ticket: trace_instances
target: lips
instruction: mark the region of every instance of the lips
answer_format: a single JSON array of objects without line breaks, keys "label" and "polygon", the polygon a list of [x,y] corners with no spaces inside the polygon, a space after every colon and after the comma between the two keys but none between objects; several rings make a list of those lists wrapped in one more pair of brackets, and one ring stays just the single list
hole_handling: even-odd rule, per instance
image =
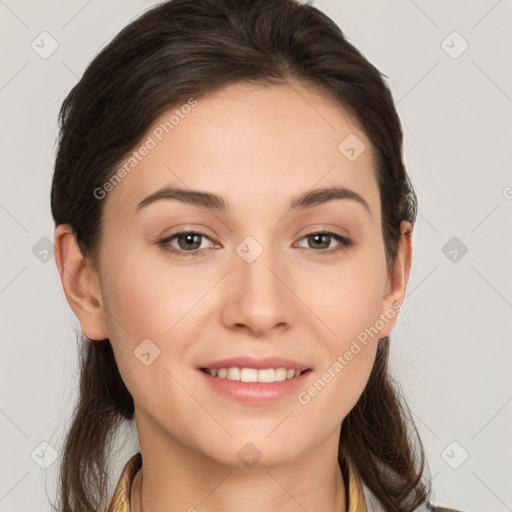
[{"label": "lips", "polygon": [[280,381],[268,382],[246,382],[213,376],[206,372],[197,370],[211,390],[219,394],[229,398],[248,405],[259,406],[267,405],[277,401],[286,399],[298,393],[300,389],[304,387],[312,374],[312,370],[306,370],[302,372],[296,377]]},{"label": "lips", "polygon": [[256,357],[247,355],[207,362],[198,367],[206,383],[215,391],[230,398],[249,405],[264,405],[280,400],[297,392],[304,384],[312,372],[312,368],[301,362],[288,358],[277,356]]}]

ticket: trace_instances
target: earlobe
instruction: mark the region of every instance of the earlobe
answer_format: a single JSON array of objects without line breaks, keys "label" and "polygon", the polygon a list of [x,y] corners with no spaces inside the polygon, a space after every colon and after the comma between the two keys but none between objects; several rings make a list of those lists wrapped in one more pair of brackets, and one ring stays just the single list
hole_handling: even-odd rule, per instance
[{"label": "earlobe", "polygon": [[89,259],[83,256],[77,245],[73,228],[68,224],[61,224],[56,227],[54,236],[55,258],[61,281],[67,301],[78,319],[83,333],[86,337],[92,340],[102,340],[108,338],[108,334],[102,302],[101,291],[98,275],[96,270]]},{"label": "earlobe", "polygon": [[401,226],[401,230],[400,243],[396,260],[394,267],[390,276],[386,295],[383,299],[380,317],[385,324],[378,334],[379,339],[389,335],[396,323],[398,317],[398,313],[405,298],[406,288],[410,272],[412,257],[412,224],[408,221],[402,221]]}]

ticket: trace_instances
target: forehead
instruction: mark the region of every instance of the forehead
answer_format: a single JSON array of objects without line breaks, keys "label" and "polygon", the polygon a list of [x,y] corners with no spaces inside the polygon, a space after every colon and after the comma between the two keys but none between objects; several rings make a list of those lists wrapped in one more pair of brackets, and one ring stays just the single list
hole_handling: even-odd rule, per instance
[{"label": "forehead", "polygon": [[288,203],[289,199],[315,187],[343,186],[360,193],[375,210],[379,200],[370,142],[343,107],[303,85],[262,85],[234,84],[207,95],[172,107],[157,118],[130,154],[116,169],[124,169],[123,176],[108,193],[105,210],[113,209],[129,216],[143,198],[165,185],[211,191],[226,198],[231,209],[268,206],[269,201]]}]

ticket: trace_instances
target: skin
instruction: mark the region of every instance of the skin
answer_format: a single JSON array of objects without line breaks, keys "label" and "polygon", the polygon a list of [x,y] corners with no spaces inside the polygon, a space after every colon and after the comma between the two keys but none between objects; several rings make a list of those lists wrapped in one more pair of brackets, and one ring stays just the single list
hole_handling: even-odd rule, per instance
[{"label": "skin", "polygon": [[[347,495],[337,458],[341,423],[363,391],[374,362],[378,338],[388,335],[396,324],[396,314],[306,406],[297,401],[297,392],[269,405],[246,405],[221,395],[207,385],[197,369],[201,364],[236,355],[279,355],[300,361],[312,368],[303,391],[313,384],[349,347],[358,334],[404,298],[411,260],[411,225],[404,220],[398,259],[391,274],[387,274],[381,226],[380,201],[369,140],[342,108],[302,84],[276,86],[232,85],[199,99],[196,107],[104,198],[103,233],[95,265],[79,253],[70,226],[57,226],[55,234],[56,259],[66,297],[79,321],[83,333],[92,340],[110,339],[124,383],[134,398],[136,423],[144,464],[135,479],[131,495],[132,511],[144,510],[173,512],[193,509],[213,511],[347,511]],[[138,202],[167,184],[216,193],[229,202],[232,211],[224,213],[171,200],[160,200],[136,211]],[[348,188],[363,196],[371,212],[352,199],[335,200],[287,214],[289,200],[311,189],[335,185]],[[203,232],[207,237],[196,238],[199,256],[179,256],[165,251],[157,241],[181,231]],[[349,161],[337,147],[350,134],[355,134],[367,148],[355,161]],[[253,263],[246,263],[235,250],[246,236],[252,236],[264,250]],[[160,356],[146,367],[133,353],[139,344],[148,337],[160,350]],[[330,231],[351,239],[355,245],[327,255],[325,249],[341,245],[334,239],[312,239],[306,234]],[[236,454],[249,441],[263,454],[256,466],[246,467]],[[169,116],[169,111],[156,120],[150,131]],[[172,247],[184,250],[175,237]]]}]

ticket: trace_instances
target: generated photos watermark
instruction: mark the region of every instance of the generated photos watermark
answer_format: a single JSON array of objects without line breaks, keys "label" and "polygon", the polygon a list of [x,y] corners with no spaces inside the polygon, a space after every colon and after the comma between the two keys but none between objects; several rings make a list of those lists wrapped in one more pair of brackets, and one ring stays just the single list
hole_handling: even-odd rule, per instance
[{"label": "generated photos watermark", "polygon": [[198,104],[197,100],[193,98],[189,98],[187,102],[174,110],[167,120],[160,123],[155,127],[138,148],[132,151],[129,157],[125,159],[124,164],[116,170],[108,180],[99,187],[96,187],[93,192],[94,197],[100,200],[105,198],[108,192],[112,191],[121,181],[125,177],[157,146],[159,142],[177,126],[191,111]]},{"label": "generated photos watermark", "polygon": [[336,359],[322,375],[306,390],[301,391],[297,397],[298,401],[303,405],[309,404],[313,398],[317,396],[327,385],[330,382],[361,352],[362,348],[368,344],[369,338],[375,337],[381,329],[398,314],[402,306],[400,302],[396,302],[388,309],[379,315],[379,319],[370,327],[367,327],[358,334],[356,339],[352,340],[350,347],[343,354],[338,355]]}]

